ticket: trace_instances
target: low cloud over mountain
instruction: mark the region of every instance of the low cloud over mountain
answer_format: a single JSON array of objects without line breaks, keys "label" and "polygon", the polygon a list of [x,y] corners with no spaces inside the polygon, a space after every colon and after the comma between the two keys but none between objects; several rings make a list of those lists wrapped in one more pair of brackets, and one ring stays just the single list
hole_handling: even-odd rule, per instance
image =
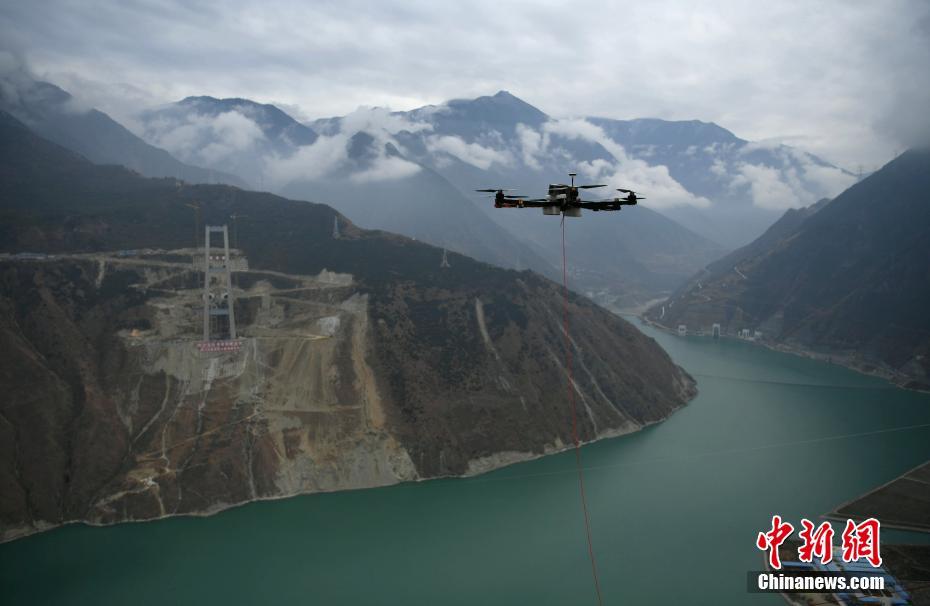
[{"label": "low cloud over mountain", "polygon": [[[504,90],[492,96],[454,100],[405,112],[367,106],[345,115],[302,123],[275,106],[241,98],[188,97],[174,104],[139,109],[131,123],[153,148],[163,148],[186,163],[210,168],[209,178],[231,182],[242,178],[253,189],[265,189],[293,197],[331,203],[360,225],[403,233],[503,266],[534,269],[550,276],[560,262],[552,246],[554,221],[536,212],[498,211],[472,191],[481,187],[511,187],[531,196],[544,195],[546,184],[566,181],[568,171],[578,171],[579,179],[606,184],[604,189],[588,191],[588,200],[617,196],[616,188],[634,189],[647,197],[645,204],[616,216],[603,216],[568,239],[584,248],[598,243],[578,262],[578,287],[607,302],[626,297],[626,302],[641,301],[670,290],[728,248],[744,243],[763,231],[783,210],[836,194],[853,180],[853,176],[811,155],[789,147],[748,142],[711,123],[642,119],[623,121],[599,118],[554,118]],[[642,236],[646,232],[671,246],[658,252]],[[119,153],[98,160],[127,163]],[[85,153],[79,142],[61,143]],[[53,87],[64,100],[72,97]],[[23,107],[39,107],[31,101]]]}]

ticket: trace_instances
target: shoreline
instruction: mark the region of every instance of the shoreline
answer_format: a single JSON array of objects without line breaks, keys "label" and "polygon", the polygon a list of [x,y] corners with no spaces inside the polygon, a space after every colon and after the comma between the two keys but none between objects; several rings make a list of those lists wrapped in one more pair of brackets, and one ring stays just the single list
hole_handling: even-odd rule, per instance
[{"label": "shoreline", "polygon": [[[30,526],[14,528],[0,532],[0,546],[16,541],[70,526],[81,525],[100,528],[126,524],[140,524],[180,517],[206,518],[233,509],[255,503],[287,499],[302,496],[384,488],[410,483],[417,483],[448,479],[466,479],[476,477],[511,466],[567,452],[575,448],[574,444],[562,444],[556,437],[556,442],[544,446],[542,453],[513,451],[504,451],[471,460],[465,473],[458,475],[446,475],[398,480],[395,482],[375,485],[318,490],[263,496],[235,503],[217,503],[204,510],[170,514],[146,519],[127,519],[111,522],[103,522],[87,520],[70,520],[57,523],[46,523]],[[643,424],[606,429],[592,440],[579,442],[579,447],[636,433],[665,421],[690,403],[698,393],[696,381],[682,368],[682,373],[692,382],[693,392],[683,404],[671,410],[661,419]]]},{"label": "shoreline", "polygon": [[[926,461],[917,465],[888,481],[868,489],[864,492],[841,503],[822,516],[828,520],[844,521],[848,518],[856,515],[856,511],[845,514],[840,512],[845,509],[852,508],[888,487],[908,480],[919,483],[921,486],[926,484],[921,480],[909,477],[925,468],[930,468],[930,461]],[[884,527],[911,532],[930,534],[930,525],[918,518],[910,517],[906,514],[888,521],[889,516],[887,504],[880,505],[876,511],[874,503],[871,508],[866,504],[864,512],[861,508],[857,513],[863,517],[867,515],[881,519]],[[911,492],[907,497],[914,498],[915,494]],[[918,488],[917,499],[922,496]]]},{"label": "shoreline", "polygon": [[[841,354],[820,352],[795,345],[779,342],[751,340],[725,335],[716,338],[749,343],[769,350],[818,361],[848,369],[863,375],[882,379],[898,388],[921,393],[930,393],[930,384],[924,384],[920,378],[894,371],[889,368],[870,363],[849,358]],[[677,332],[671,328],[650,319],[643,315],[635,315],[639,319],[645,324],[677,337]],[[633,318],[635,314],[622,314]],[[714,337],[703,335],[704,338],[713,339]]]}]

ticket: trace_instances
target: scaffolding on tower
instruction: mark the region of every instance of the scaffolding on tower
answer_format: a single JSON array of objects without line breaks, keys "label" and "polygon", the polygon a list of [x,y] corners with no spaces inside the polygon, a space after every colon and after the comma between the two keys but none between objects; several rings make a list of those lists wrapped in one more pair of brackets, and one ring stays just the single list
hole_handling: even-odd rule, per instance
[{"label": "scaffolding on tower", "polygon": [[[237,339],[234,307],[234,295],[232,285],[232,266],[230,258],[228,229],[226,225],[218,226],[206,225],[205,230],[204,261],[204,286],[203,337],[197,348],[202,352],[238,352],[241,342]],[[212,234],[221,234],[222,244],[217,246],[211,244]]]}]

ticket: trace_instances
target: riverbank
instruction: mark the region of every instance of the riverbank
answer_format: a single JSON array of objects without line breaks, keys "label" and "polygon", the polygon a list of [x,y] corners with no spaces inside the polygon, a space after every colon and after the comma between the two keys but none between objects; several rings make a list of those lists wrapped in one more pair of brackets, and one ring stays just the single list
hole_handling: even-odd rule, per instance
[{"label": "riverbank", "polygon": [[[4,368],[3,440],[8,452],[0,467],[0,539],[9,540],[70,523],[106,524],[212,512],[255,501],[310,493],[384,486],[410,480],[466,475],[555,451],[573,435],[566,401],[561,288],[532,274],[519,275],[464,263],[437,283],[426,277],[366,283],[359,273],[283,273],[275,269],[237,271],[237,351],[200,352],[196,339],[204,295],[183,248],[170,259],[103,253],[61,256],[36,261],[0,261],[8,281],[2,298],[18,313],[7,322]],[[579,296],[570,299],[579,436],[588,440],[663,418],[693,397],[693,383],[656,344],[627,323]],[[14,288],[19,282],[40,285],[33,291]]]},{"label": "riverbank", "polygon": [[[723,335],[717,339],[750,343],[770,350],[797,356],[843,367],[865,375],[880,378],[901,388],[924,393],[930,393],[930,383],[925,383],[923,378],[893,369],[879,361],[865,359],[856,352],[825,352],[813,350],[796,343],[774,342],[769,340],[745,339]],[[624,313],[614,312],[627,317],[636,317],[645,324],[668,334],[677,335],[677,330],[650,319],[643,314]],[[706,335],[688,335],[713,339],[714,337]]]},{"label": "riverbank", "polygon": [[[201,518],[213,516],[220,513],[254,503],[283,500],[305,495],[322,494],[382,488],[412,482],[422,482],[449,479],[474,477],[515,465],[562,453],[574,449],[574,444],[566,443],[557,438],[555,442],[543,446],[541,452],[502,451],[493,455],[477,458],[469,461],[466,472],[459,475],[443,475],[428,477],[399,478],[394,482],[374,483],[369,485],[315,490],[301,490],[272,495],[265,495],[231,503],[215,503],[204,510],[172,513],[141,519],[128,518],[111,521],[104,521],[88,519],[75,519],[56,524],[44,522],[30,526],[23,526],[0,531],[0,544],[11,542],[44,532],[67,526],[81,525],[100,528],[129,523],[145,523],[181,517]],[[690,389],[684,395],[685,399],[683,404],[671,410],[659,420],[642,423],[629,423],[621,427],[609,428],[600,431],[595,439],[581,442],[582,447],[606,440],[632,434],[665,421],[692,401],[698,393],[695,380],[685,370],[680,369]]]},{"label": "riverbank", "polygon": [[835,520],[844,520],[848,518],[864,519],[874,517],[880,520],[883,527],[919,532],[930,533],[930,460],[917,467],[888,482],[871,489],[866,493],[849,500],[834,508],[826,517]]},{"label": "riverbank", "polygon": [[[470,478],[406,482],[383,488],[306,495],[236,507],[214,516],[173,518],[147,524],[120,524],[100,529],[76,525],[0,545],[0,578],[6,602],[96,606],[114,604],[198,606],[209,602],[235,606],[269,602],[353,603],[363,606],[385,603],[466,605],[571,604],[591,594],[591,575],[580,510],[574,452],[566,451]],[[706,598],[722,606],[746,604],[746,571],[759,569],[761,555],[753,540],[776,512],[791,520],[813,517],[930,459],[930,428],[915,428],[930,423],[930,396],[888,387],[886,383],[837,367],[736,343],[674,338],[647,326],[640,327],[700,382],[698,396],[663,422],[617,439],[604,439],[585,447],[582,455],[593,540],[606,603],[689,603]],[[784,604],[778,595],[751,596],[761,606]],[[689,566],[664,566],[672,552]],[[824,467],[810,461],[830,461],[833,472],[825,482]]]}]

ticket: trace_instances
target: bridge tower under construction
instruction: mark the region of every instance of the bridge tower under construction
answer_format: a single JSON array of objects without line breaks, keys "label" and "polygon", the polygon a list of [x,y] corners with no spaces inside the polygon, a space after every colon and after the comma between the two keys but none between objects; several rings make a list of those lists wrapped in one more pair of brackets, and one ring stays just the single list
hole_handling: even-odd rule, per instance
[{"label": "bridge tower under construction", "polygon": [[[219,226],[207,225],[205,229],[204,262],[204,287],[203,340],[199,345],[200,351],[235,351],[239,349],[239,343],[237,339],[232,282],[232,267],[229,249],[229,233],[226,225]],[[212,236],[219,236],[215,244],[211,242]]]}]

